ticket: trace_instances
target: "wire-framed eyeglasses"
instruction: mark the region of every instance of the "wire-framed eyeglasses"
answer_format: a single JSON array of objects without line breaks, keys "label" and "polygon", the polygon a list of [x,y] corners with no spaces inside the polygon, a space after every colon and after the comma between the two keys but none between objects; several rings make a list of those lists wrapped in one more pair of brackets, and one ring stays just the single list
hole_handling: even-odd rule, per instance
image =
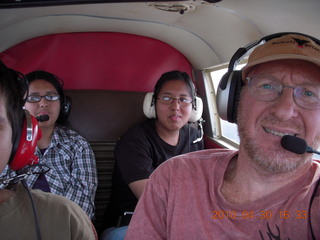
[{"label": "wire-framed eyeglasses", "polygon": [[245,79],[248,81],[249,93],[255,98],[259,100],[268,102],[273,101],[280,97],[284,88],[289,88],[293,89],[293,98],[296,104],[302,108],[307,109],[320,109],[320,84],[314,83],[308,83],[300,84],[296,86],[282,85],[280,81],[274,77],[266,75],[260,76],[254,76]]},{"label": "wire-framed eyeglasses", "polygon": [[35,103],[40,102],[42,98],[45,98],[45,100],[50,102],[59,100],[60,98],[60,96],[56,94],[49,94],[47,95],[42,96],[40,95],[29,95],[27,98],[27,102],[31,103]]},{"label": "wire-framed eyeglasses", "polygon": [[177,98],[175,98],[167,96],[161,96],[163,97],[158,97],[159,102],[163,104],[168,105],[172,104],[175,101],[173,100],[177,100],[181,107],[185,107],[190,106],[190,105],[193,101],[191,99],[183,97]]}]

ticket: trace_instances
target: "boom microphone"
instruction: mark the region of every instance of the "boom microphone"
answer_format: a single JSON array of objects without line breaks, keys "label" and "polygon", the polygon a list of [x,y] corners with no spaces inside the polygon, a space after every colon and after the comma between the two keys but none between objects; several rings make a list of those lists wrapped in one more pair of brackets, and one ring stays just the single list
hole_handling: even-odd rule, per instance
[{"label": "boom microphone", "polygon": [[304,139],[289,135],[286,135],[282,137],[281,142],[281,146],[285,149],[294,153],[298,154],[311,153],[315,153],[320,155],[320,152],[319,152],[308,146],[305,140]]},{"label": "boom microphone", "polygon": [[36,118],[38,122],[44,122],[49,120],[49,116],[47,115],[40,115],[42,116],[37,116]]},{"label": "boom microphone", "polygon": [[198,128],[200,128],[200,134],[201,134],[199,138],[195,139],[192,143],[193,144],[195,144],[201,141],[202,140],[204,135],[202,123],[206,121],[201,118],[197,121]]}]

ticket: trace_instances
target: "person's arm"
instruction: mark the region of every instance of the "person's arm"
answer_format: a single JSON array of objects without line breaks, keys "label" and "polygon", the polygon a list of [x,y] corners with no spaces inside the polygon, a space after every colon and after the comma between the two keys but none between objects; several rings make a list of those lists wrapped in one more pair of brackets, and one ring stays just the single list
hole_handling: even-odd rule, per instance
[{"label": "person's arm", "polygon": [[155,147],[151,145],[149,138],[146,132],[141,128],[136,127],[128,131],[125,136],[123,136],[117,144],[115,150],[115,159],[123,180],[128,185],[130,189],[138,199],[139,199],[147,182],[150,175],[154,170],[153,166],[154,156],[156,155],[153,150]]},{"label": "person's arm", "polygon": [[157,168],[156,173],[149,179],[147,183],[144,191],[139,201],[132,218],[127,232],[124,240],[163,240],[167,239],[167,210],[166,206],[168,205],[167,200],[168,189],[169,185],[167,176],[163,175],[162,173],[158,172],[159,168]]},{"label": "person's arm", "polygon": [[66,197],[75,202],[87,213],[91,219],[94,215],[94,199],[98,183],[96,164],[94,154],[88,142],[83,140],[80,145],[76,143],[79,148],[75,148],[76,152],[72,161],[71,180],[66,191]]},{"label": "person's arm", "polygon": [[93,152],[88,142],[83,144],[81,150],[83,151],[78,152],[73,162],[72,176],[74,179],[74,184],[71,184],[69,189],[67,191],[67,198],[69,194],[71,200],[73,200],[79,204],[89,216],[91,219],[94,214],[94,199],[96,192],[98,184],[98,179],[96,165],[96,160],[94,156]]},{"label": "person's arm", "polygon": [[141,180],[135,181],[131,183],[129,183],[129,187],[134,194],[137,198],[137,199],[141,199],[140,198],[146,185],[148,181],[148,179],[145,179]]}]

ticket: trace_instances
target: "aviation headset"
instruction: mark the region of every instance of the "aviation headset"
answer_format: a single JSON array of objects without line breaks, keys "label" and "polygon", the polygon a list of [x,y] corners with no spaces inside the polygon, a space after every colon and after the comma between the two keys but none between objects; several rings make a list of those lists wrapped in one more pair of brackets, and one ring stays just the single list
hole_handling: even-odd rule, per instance
[{"label": "aviation headset", "polygon": [[226,120],[231,123],[237,123],[237,109],[240,96],[241,89],[244,84],[242,77],[242,70],[235,70],[236,67],[241,60],[250,52],[254,50],[254,48],[267,42],[272,39],[280,37],[284,35],[291,34],[295,34],[307,37],[315,42],[320,45],[320,40],[308,35],[300,33],[294,32],[282,32],[266,36],[257,41],[253,42],[246,46],[238,49],[232,57],[229,64],[228,72],[224,74],[220,81],[219,86],[217,90],[217,106],[219,114],[222,119]]},{"label": "aviation headset", "polygon": [[35,150],[37,143],[41,137],[41,131],[38,126],[38,122],[35,117],[32,116],[27,110],[23,110],[25,115],[22,128],[20,133],[20,137],[14,142],[12,152],[12,161],[9,160],[9,167],[13,170],[18,170],[22,169],[28,165],[32,165],[38,163],[38,157],[34,155]]},{"label": "aviation headset", "polygon": [[41,137],[41,132],[38,127],[38,123],[35,117],[31,116],[29,112],[23,108],[25,101],[23,97],[28,90],[27,80],[24,75],[7,67],[0,61],[0,69],[3,95],[6,96],[6,105],[8,118],[11,123],[12,131],[12,149],[10,158],[8,163],[10,168],[13,170],[20,170],[26,166],[38,163],[38,158],[34,154],[37,142]]},{"label": "aviation headset", "polygon": [[68,117],[70,113],[72,102],[70,97],[64,95],[63,88],[63,81],[57,76],[51,73],[45,71],[37,70],[38,71],[34,71],[27,74],[26,77],[28,80],[28,84],[35,80],[40,79],[47,81],[53,85],[57,91],[60,97],[60,104],[61,102],[59,116],[57,120],[57,123],[62,124],[64,124]]},{"label": "aviation headset", "polygon": [[192,81],[188,75],[187,73],[178,71],[172,71],[163,74],[158,81],[154,89],[154,92],[148,92],[145,97],[144,100],[143,107],[143,111],[146,117],[149,118],[156,118],[156,112],[155,105],[156,99],[164,83],[173,80],[181,80],[183,81],[190,87],[193,101],[192,104],[192,109],[190,117],[188,121],[191,122],[195,122],[199,120],[201,118],[203,110],[203,103],[201,98],[196,96],[196,92],[195,87]]}]

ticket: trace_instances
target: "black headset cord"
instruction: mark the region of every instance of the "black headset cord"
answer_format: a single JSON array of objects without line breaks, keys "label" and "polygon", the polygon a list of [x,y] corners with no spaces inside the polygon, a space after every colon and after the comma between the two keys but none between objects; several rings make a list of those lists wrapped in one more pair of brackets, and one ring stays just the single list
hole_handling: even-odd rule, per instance
[{"label": "black headset cord", "polygon": [[38,219],[36,208],[35,206],[33,197],[31,192],[27,185],[26,181],[24,180],[26,179],[22,179],[21,181],[27,192],[30,199],[33,211],[35,226],[37,238],[37,240],[41,240],[41,236],[40,231]]}]

